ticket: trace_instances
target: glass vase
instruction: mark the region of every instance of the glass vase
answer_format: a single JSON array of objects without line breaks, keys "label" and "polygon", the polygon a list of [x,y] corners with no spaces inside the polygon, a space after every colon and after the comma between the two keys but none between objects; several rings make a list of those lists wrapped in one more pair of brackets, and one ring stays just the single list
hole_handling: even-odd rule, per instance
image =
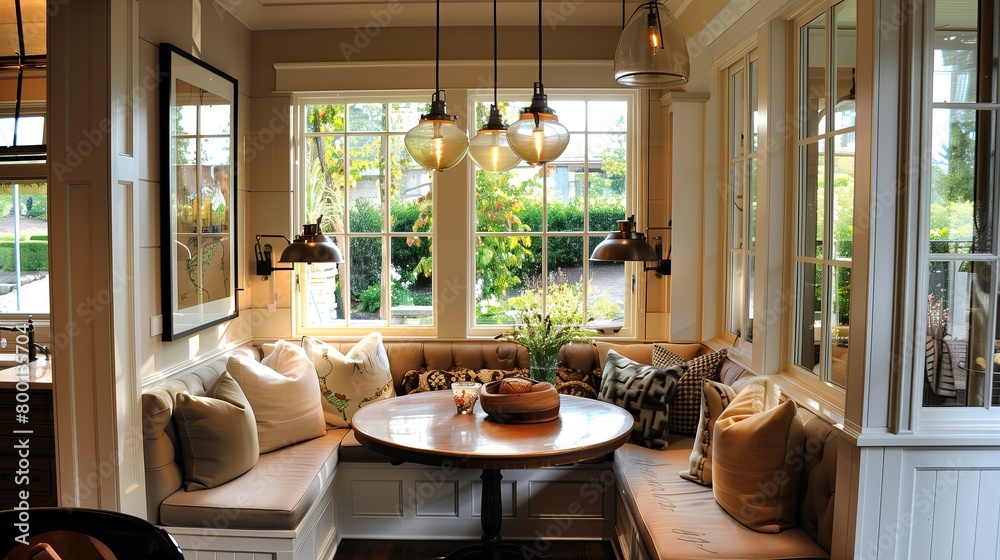
[{"label": "glass vase", "polygon": [[549,354],[531,353],[529,356],[529,377],[535,381],[551,383],[555,387],[557,376],[557,372],[558,354]]}]

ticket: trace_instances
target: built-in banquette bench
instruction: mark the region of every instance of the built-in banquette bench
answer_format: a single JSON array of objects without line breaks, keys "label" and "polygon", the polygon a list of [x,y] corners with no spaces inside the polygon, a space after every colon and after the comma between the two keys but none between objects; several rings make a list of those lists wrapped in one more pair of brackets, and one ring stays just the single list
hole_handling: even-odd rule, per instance
[{"label": "built-in banquette bench", "polygon": [[[231,558],[234,553],[253,553],[255,558],[329,560],[341,538],[419,538],[472,539],[480,536],[480,470],[407,464],[397,465],[359,445],[349,429],[329,429],[324,436],[263,454],[250,472],[213,489],[184,491],[177,437],[170,415],[178,392],[201,396],[226,369],[227,354],[146,388],[142,401],[148,519],[167,528],[184,550],[199,558]],[[825,558],[830,547],[836,440],[828,423],[801,409],[812,452],[805,465],[799,527],[772,536],[745,529],[715,504],[711,489],[680,478],[678,472],[687,468],[693,438],[673,438],[667,450],[654,451],[628,443],[612,459],[562,467],[504,471],[503,492],[505,538],[533,541],[538,552],[545,552],[545,539],[612,539],[625,559],[682,558]],[[397,392],[402,394],[404,373],[413,370],[511,370],[528,368],[527,350],[508,341],[470,341],[384,342]],[[571,381],[567,388],[580,395],[579,383],[597,385],[602,368],[600,357],[608,348],[582,344],[566,346],[561,354],[561,376]],[[728,359],[722,366],[722,381],[731,384],[752,373]],[[624,355],[650,364],[651,345],[614,347]],[[710,350],[700,344],[670,346],[685,359]],[[259,359],[269,346],[246,347],[233,351]],[[345,354],[353,343],[332,343]]]}]

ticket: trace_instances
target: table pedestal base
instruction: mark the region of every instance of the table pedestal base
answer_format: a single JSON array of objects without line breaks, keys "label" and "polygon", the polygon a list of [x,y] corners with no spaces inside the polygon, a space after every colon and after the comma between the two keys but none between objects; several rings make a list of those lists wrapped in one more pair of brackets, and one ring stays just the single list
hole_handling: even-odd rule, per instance
[{"label": "table pedestal base", "polygon": [[484,469],[481,478],[483,482],[481,512],[483,534],[481,543],[459,549],[446,556],[443,560],[497,560],[510,559],[523,560],[525,556],[521,548],[516,545],[502,542],[500,534],[502,523],[501,473],[499,469]]}]

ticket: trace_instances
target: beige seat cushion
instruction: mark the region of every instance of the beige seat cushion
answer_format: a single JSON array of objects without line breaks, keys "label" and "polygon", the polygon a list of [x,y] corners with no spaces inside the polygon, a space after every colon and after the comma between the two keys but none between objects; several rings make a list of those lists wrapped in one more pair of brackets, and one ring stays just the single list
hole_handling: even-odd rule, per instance
[{"label": "beige seat cushion", "polygon": [[215,488],[194,492],[178,491],[166,498],[160,506],[160,521],[162,525],[203,527],[206,520],[224,520],[227,529],[294,529],[320,494],[323,486],[332,476],[338,460],[337,447],[349,430],[337,429],[328,431],[324,436],[262,455],[255,466],[243,476]]},{"label": "beige seat cushion", "polygon": [[779,534],[769,534],[754,532],[741,525],[717,505],[711,489],[680,478],[677,473],[687,467],[694,439],[671,436],[667,450],[655,451],[629,443],[616,451],[614,467],[626,501],[640,528],[640,536],[651,559],[671,558],[733,560],[805,558],[829,558],[828,553],[799,528],[790,529]]}]

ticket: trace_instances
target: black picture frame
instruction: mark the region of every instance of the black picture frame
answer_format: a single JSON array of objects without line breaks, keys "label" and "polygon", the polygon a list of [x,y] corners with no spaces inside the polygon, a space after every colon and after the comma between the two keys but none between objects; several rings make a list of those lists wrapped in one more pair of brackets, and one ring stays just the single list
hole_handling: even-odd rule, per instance
[{"label": "black picture frame", "polygon": [[160,80],[161,278],[163,341],[176,340],[238,317],[237,282],[237,155],[238,84],[236,79],[171,44],[160,44]]}]

